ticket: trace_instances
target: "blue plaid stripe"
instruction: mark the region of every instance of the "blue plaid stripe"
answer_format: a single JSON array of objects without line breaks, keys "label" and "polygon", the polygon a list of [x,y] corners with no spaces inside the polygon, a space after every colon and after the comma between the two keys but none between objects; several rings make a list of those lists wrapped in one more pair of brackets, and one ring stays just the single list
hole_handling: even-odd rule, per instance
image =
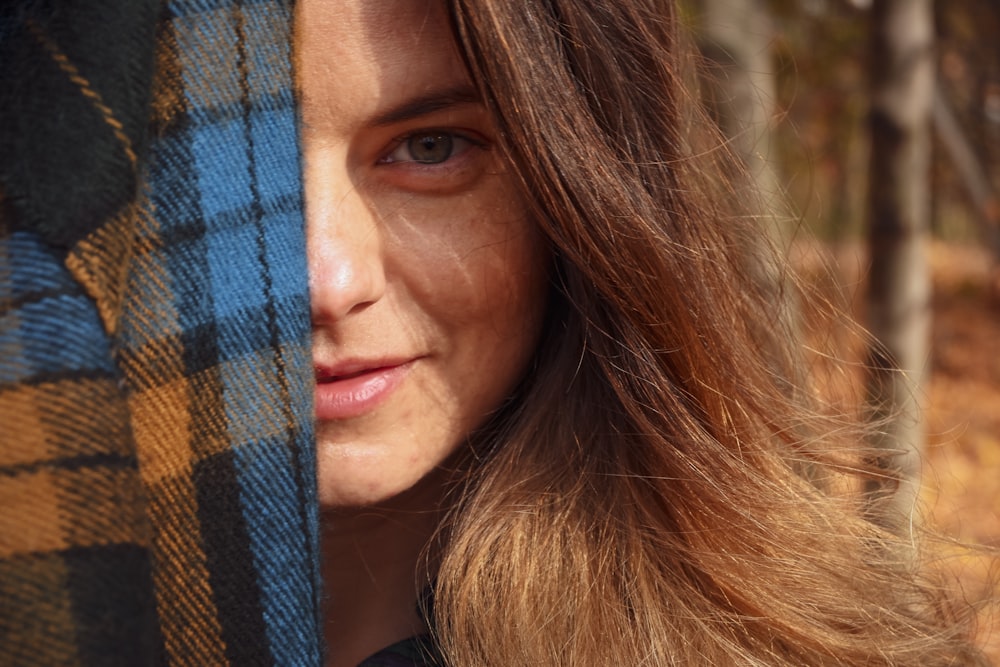
[{"label": "blue plaid stripe", "polygon": [[[175,322],[160,321],[158,334],[141,313],[124,328],[142,334],[129,341],[136,355],[169,332],[178,332],[186,375],[202,374],[201,385],[222,399],[218,407],[202,406],[196,410],[192,447],[199,522],[228,660],[293,665],[319,665],[318,543],[312,422],[312,385],[297,119],[291,65],[291,8],[280,3],[173,2],[168,7],[182,85],[184,111],[151,147],[150,194],[157,223],[154,258],[164,271]],[[224,617],[239,604],[230,598],[243,591],[248,609],[259,608],[264,624]],[[269,652],[269,658],[242,652],[251,646]],[[222,452],[211,441],[220,439],[227,443]],[[262,626],[265,637],[248,636]],[[247,571],[233,572],[234,561]],[[217,540],[225,531],[231,539]]]},{"label": "blue plaid stripe", "polygon": [[0,297],[12,307],[0,316],[0,384],[11,384],[27,380],[37,381],[40,376],[53,376],[68,372],[112,375],[116,370],[109,354],[108,342],[92,301],[81,291],[62,264],[62,258],[32,232],[16,231],[1,241],[0,255],[8,259],[10,281],[5,288],[9,293]]}]

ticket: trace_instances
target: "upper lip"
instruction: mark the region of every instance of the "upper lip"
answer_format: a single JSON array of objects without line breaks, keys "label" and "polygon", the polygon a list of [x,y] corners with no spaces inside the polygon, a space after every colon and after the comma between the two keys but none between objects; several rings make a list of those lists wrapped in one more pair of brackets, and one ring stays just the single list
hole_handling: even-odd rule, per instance
[{"label": "upper lip", "polygon": [[314,363],[314,374],[317,382],[332,381],[343,379],[386,368],[391,368],[405,364],[413,360],[413,358],[388,358],[384,359],[367,359],[345,360],[334,364]]}]

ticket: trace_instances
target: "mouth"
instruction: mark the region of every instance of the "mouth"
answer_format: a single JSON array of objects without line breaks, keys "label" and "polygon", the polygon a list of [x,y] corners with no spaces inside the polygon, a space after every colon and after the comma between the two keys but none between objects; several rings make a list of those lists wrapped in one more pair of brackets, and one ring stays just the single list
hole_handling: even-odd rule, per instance
[{"label": "mouth", "polygon": [[327,383],[350,379],[363,375],[367,373],[374,372],[384,367],[374,367],[376,368],[364,369],[348,373],[334,374],[330,373],[320,368],[315,368],[315,379],[317,383]]},{"label": "mouth", "polygon": [[385,403],[405,380],[414,360],[345,363],[335,366],[314,365],[316,417],[321,421],[342,420],[361,416],[372,412]]},{"label": "mouth", "polygon": [[337,367],[330,368],[321,366],[314,366],[314,376],[317,383],[322,384],[348,380],[370,374],[384,372],[403,365],[409,362],[381,362],[368,364],[347,364]]}]

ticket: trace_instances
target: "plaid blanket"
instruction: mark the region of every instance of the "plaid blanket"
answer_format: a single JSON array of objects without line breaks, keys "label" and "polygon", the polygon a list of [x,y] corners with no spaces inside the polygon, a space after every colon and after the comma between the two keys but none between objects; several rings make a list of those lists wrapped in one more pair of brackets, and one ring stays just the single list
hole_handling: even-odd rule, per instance
[{"label": "plaid blanket", "polygon": [[20,0],[0,5],[0,663],[7,665],[320,665],[318,545],[311,399],[312,380],[299,154],[292,68],[290,2],[281,0]]}]

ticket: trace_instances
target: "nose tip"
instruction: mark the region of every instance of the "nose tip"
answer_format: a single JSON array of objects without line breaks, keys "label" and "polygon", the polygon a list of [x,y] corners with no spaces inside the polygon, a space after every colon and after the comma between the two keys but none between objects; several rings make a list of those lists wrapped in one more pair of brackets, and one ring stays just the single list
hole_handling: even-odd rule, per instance
[{"label": "nose tip", "polygon": [[369,206],[355,193],[337,201],[335,206],[319,207],[311,214],[307,205],[307,233],[311,316],[314,326],[337,321],[378,301],[384,294],[386,284],[380,234]]},{"label": "nose tip", "polygon": [[328,251],[330,246],[338,246],[331,252],[310,253],[310,271],[309,280],[311,315],[314,325],[337,321],[378,301],[384,292],[385,280],[380,261],[361,250],[349,248],[328,238],[324,244]]}]

